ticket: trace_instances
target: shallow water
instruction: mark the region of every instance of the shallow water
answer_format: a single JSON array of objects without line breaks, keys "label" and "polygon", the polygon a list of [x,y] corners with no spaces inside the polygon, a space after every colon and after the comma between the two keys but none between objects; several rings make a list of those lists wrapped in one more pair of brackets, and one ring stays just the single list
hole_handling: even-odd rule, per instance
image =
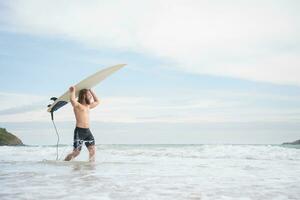
[{"label": "shallow water", "polygon": [[[291,146],[261,145],[98,145],[97,150],[96,163],[71,161],[73,162],[54,161],[56,157],[56,147],[49,146],[0,147],[0,200],[31,199],[123,199],[200,199],[204,200],[217,199],[229,200],[234,199],[260,199],[300,199],[300,150]],[[60,157],[71,150],[72,146],[61,146],[59,149]],[[87,151],[83,149],[82,153],[76,160],[87,161]],[[52,161],[43,161],[47,159]]]}]

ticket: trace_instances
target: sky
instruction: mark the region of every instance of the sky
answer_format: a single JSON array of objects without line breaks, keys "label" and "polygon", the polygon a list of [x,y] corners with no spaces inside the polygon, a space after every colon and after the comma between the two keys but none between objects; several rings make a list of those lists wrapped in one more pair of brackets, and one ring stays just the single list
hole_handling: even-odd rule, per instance
[{"label": "sky", "polygon": [[[66,0],[14,0],[0,2],[0,127],[4,127],[21,138],[25,144],[55,144],[56,137],[49,115],[45,110],[52,96],[59,96],[67,90],[69,86],[106,67],[122,63],[128,65],[104,81],[94,89],[101,100],[100,106],[91,111],[91,128],[98,144],[115,143],[137,144],[142,143],[174,144],[172,143],[197,144],[225,143],[234,144],[275,144],[300,139],[300,14],[300,2],[295,0],[225,1],[213,0],[209,1],[195,0],[107,1],[93,0],[89,1],[77,0],[71,2]],[[64,144],[72,144],[72,137],[75,121],[71,106],[67,105],[54,114]]]}]

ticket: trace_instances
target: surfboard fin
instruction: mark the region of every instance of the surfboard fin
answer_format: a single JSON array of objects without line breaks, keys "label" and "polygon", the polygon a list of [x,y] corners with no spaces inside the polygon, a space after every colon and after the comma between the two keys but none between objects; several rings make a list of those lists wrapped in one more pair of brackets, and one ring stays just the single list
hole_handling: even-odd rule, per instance
[{"label": "surfboard fin", "polygon": [[51,97],[50,100],[56,101],[57,99],[57,97]]}]

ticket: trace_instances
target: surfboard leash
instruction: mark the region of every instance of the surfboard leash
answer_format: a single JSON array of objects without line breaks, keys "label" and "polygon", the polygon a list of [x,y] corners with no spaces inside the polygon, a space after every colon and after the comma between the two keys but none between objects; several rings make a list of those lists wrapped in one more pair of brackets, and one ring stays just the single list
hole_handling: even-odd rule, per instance
[{"label": "surfboard leash", "polygon": [[57,136],[56,152],[56,160],[58,160],[58,149],[60,138],[56,125],[54,119],[54,114],[52,110],[51,115],[51,119]]}]

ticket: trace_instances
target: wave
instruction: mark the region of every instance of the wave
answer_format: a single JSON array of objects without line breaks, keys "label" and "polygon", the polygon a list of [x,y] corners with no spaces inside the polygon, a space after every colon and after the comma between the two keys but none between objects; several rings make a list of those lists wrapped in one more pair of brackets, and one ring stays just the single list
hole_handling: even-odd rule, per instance
[{"label": "wave", "polygon": [[[104,157],[108,158],[111,157],[122,159],[143,159],[166,158],[172,159],[173,158],[207,159],[235,159],[258,160],[300,160],[300,149],[283,145],[97,145],[97,155],[99,158]],[[56,145],[45,145],[41,146],[4,146],[0,147],[0,155],[2,161],[7,160],[32,160],[43,159],[56,156],[56,150],[55,152]],[[69,145],[63,144],[59,146],[59,151],[60,157],[64,156],[67,152],[72,151],[73,146]],[[83,152],[87,151],[84,147]],[[85,155],[87,153],[81,153]]]}]

